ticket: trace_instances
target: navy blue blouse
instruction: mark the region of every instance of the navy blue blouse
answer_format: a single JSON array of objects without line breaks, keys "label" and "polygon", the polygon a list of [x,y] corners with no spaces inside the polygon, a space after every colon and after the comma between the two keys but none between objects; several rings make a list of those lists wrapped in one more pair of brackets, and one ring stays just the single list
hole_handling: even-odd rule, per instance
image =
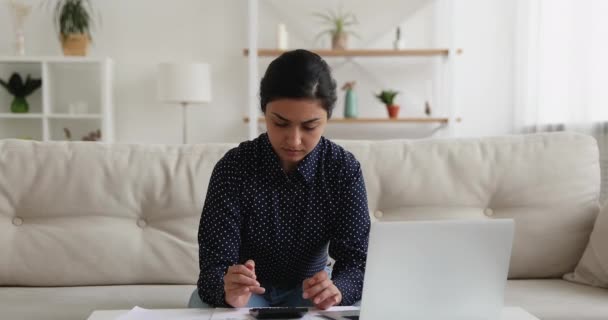
[{"label": "navy blue blouse", "polygon": [[328,261],[327,253],[336,260],[332,274],[332,280],[343,296],[342,305],[350,305],[361,299],[361,295],[367,251],[370,222],[365,187],[360,164],[349,151],[322,137],[317,146],[298,164],[297,169],[288,174],[284,172],[266,134],[262,134],[256,139],[242,143],[228,152],[216,165],[213,171],[203,209],[198,233],[200,273],[198,284],[199,295],[204,302],[216,306],[227,306],[224,297],[223,277],[229,266],[243,263],[250,259],[255,260],[257,280],[264,286],[294,287],[323,269]]}]

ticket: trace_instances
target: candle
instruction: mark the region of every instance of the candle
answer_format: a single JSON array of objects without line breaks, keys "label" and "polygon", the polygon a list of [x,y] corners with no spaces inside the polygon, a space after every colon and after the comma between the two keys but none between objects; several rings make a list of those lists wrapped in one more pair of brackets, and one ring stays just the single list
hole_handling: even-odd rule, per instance
[{"label": "candle", "polygon": [[278,24],[277,29],[277,45],[278,49],[283,50],[287,50],[288,48],[288,36],[285,24],[280,23],[282,24]]}]

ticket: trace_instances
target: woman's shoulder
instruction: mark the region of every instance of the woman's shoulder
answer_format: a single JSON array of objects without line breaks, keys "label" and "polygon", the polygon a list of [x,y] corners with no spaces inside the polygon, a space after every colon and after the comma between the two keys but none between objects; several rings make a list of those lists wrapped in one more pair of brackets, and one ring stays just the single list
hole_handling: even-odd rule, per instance
[{"label": "woman's shoulder", "polygon": [[344,147],[324,137],[323,136],[322,141],[324,148],[324,152],[325,156],[324,159],[326,166],[337,168],[341,168],[340,172],[344,173],[349,174],[360,169],[360,164],[354,155],[354,154],[344,148]]},{"label": "woman's shoulder", "polygon": [[257,139],[242,142],[237,146],[227,151],[221,159],[217,163],[216,167],[228,168],[232,170],[240,171],[241,172],[246,171],[249,167],[254,166],[254,162],[257,157],[256,154],[258,153],[260,141],[258,140],[261,138],[255,138]]}]

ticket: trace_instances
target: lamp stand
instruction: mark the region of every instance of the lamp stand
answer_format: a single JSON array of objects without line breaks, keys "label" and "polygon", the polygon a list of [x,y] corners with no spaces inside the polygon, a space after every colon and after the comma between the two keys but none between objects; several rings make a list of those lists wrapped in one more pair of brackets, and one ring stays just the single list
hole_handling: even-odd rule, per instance
[{"label": "lamp stand", "polygon": [[188,133],[187,126],[187,105],[189,105],[185,102],[183,102],[181,103],[182,109],[182,122],[183,120],[182,127],[183,130],[182,135],[182,143],[185,144],[187,143],[187,131]]}]

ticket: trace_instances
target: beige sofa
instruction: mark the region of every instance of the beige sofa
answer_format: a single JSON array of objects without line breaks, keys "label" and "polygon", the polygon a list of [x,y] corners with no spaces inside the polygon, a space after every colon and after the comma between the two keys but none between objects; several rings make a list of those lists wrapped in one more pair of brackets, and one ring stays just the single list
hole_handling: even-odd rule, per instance
[{"label": "beige sofa", "polygon": [[[209,144],[182,146],[136,145],[108,145],[92,143],[46,143],[6,140],[0,143],[0,319],[85,319],[95,309],[131,308],[136,305],[151,308],[184,308],[198,276],[197,228],[210,174],[214,165],[232,145]],[[597,215],[600,175],[597,146],[593,138],[576,134],[550,134],[472,139],[369,142],[340,142],[362,162],[372,219],[388,220],[452,218],[514,218],[517,224],[506,297],[506,305],[521,306],[541,319],[608,319],[608,290],[567,282],[561,278],[574,270],[586,247]]]}]

